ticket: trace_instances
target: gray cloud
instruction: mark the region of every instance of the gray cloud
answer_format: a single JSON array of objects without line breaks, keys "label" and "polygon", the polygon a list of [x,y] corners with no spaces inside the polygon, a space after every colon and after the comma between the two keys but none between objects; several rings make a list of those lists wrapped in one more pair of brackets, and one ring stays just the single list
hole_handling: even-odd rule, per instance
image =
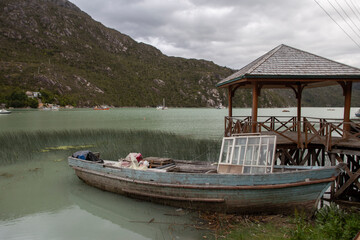
[{"label": "gray cloud", "polygon": [[[72,2],[95,19],[110,27],[130,36],[136,40],[150,44],[158,48],[166,55],[210,60],[220,65],[238,69],[250,62],[261,55],[282,43],[360,68],[360,50],[322,10],[313,0],[304,0],[300,1],[290,0],[244,0],[240,1],[230,0],[226,1],[206,0],[87,0],[72,0]],[[326,2],[317,1],[325,6]],[[328,8],[329,12],[334,13],[332,9]],[[344,21],[341,25],[346,28]],[[360,38],[356,39],[360,44]]]}]

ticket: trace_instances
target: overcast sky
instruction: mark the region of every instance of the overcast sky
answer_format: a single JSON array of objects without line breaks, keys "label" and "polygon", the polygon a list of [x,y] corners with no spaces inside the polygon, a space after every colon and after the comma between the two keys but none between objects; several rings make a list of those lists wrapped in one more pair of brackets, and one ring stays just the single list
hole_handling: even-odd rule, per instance
[{"label": "overcast sky", "polygon": [[[239,69],[280,44],[284,44],[350,65],[360,68],[360,3],[356,0],[227,0],[95,0],[70,0],[94,19],[131,37],[137,41],[151,44],[167,55],[189,58],[204,59],[212,61],[219,65]],[[326,12],[342,27],[344,31],[328,16]],[[321,10],[321,5],[325,10]]]}]

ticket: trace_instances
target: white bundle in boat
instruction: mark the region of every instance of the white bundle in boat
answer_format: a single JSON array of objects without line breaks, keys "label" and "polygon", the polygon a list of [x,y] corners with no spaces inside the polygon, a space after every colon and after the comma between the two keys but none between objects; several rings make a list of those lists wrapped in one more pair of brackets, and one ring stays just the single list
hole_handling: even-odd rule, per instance
[{"label": "white bundle in boat", "polygon": [[141,153],[130,153],[126,156],[125,160],[130,162],[130,164],[129,168],[135,169],[146,170],[148,168],[149,164],[149,162],[148,161],[144,161],[143,162]]}]

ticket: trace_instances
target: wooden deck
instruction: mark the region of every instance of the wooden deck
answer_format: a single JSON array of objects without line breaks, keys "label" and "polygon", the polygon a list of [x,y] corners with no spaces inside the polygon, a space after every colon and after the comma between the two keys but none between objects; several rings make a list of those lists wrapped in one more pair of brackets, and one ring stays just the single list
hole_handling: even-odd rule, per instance
[{"label": "wooden deck", "polygon": [[[360,152],[360,137],[359,140],[353,139],[344,139],[341,137],[331,137],[331,142],[333,143],[331,149],[348,149],[359,150]],[[277,135],[277,144],[281,146],[284,145],[297,145],[298,143],[298,136],[297,132],[289,132],[282,134],[285,136],[279,135],[275,134],[277,133],[271,132],[266,132],[264,131],[259,134],[268,135]],[[327,141],[327,137],[325,136],[316,136],[316,134],[307,134],[308,139],[309,138],[314,138],[311,142],[312,145],[319,145],[326,146]],[[306,142],[306,138],[305,133],[301,133],[300,138],[300,142],[304,147]]]}]

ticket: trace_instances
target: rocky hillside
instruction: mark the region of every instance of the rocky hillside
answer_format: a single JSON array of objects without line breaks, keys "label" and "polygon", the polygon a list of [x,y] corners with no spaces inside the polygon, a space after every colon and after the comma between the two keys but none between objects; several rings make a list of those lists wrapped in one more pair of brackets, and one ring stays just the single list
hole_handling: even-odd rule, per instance
[{"label": "rocky hillside", "polygon": [[[226,95],[224,91],[215,88],[215,84],[223,78],[231,74],[233,70],[219,66],[210,61],[168,57],[152,46],[134,41],[132,38],[117,31],[106,27],[95,21],[91,17],[67,0],[0,0],[0,103],[6,101],[6,96],[16,89],[34,91],[45,90],[50,92],[63,102],[74,103],[78,106],[91,106],[101,104],[106,104],[116,106],[155,106],[161,104],[164,97],[168,106],[196,107],[213,106],[226,103]],[[282,106],[288,106],[296,104],[291,91],[263,91],[260,102],[263,107]],[[241,91],[237,97],[238,106],[245,106],[251,103],[249,92]],[[315,102],[319,103],[325,99]]]}]

